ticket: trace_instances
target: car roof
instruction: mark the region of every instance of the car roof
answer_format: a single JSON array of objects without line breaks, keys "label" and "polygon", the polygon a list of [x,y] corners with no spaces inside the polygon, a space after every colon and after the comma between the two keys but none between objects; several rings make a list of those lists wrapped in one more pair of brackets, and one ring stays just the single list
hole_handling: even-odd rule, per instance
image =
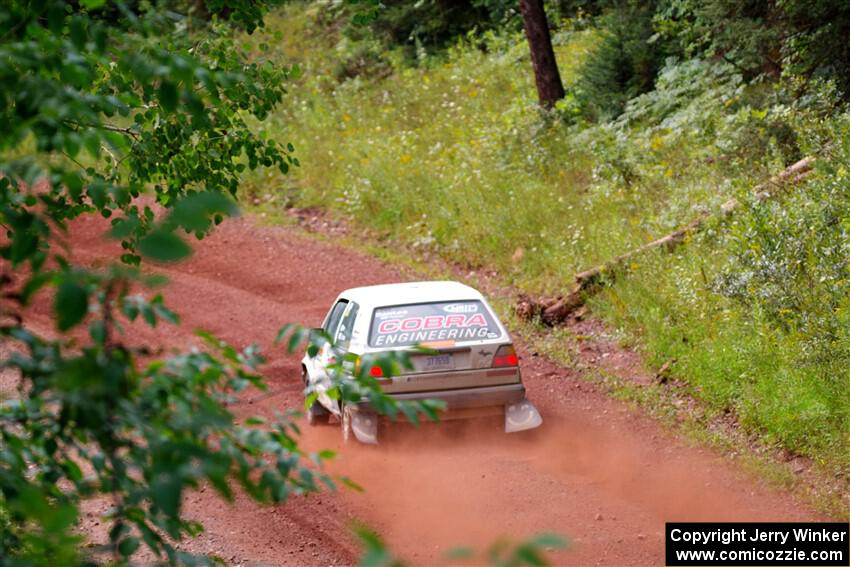
[{"label": "car roof", "polygon": [[471,300],[483,300],[482,294],[473,288],[454,281],[422,281],[416,282],[386,284],[352,288],[341,293],[339,297],[354,301],[365,306],[383,306],[444,301]]}]

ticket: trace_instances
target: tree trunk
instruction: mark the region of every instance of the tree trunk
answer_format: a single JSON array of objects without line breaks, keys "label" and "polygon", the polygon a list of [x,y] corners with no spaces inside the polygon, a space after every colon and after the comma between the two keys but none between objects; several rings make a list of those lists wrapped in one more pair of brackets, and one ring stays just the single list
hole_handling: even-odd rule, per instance
[{"label": "tree trunk", "polygon": [[520,9],[523,19],[525,32],[529,45],[532,63],[540,104],[545,108],[551,108],[557,100],[562,99],[565,94],[552,46],[547,20],[542,0],[520,0]]}]

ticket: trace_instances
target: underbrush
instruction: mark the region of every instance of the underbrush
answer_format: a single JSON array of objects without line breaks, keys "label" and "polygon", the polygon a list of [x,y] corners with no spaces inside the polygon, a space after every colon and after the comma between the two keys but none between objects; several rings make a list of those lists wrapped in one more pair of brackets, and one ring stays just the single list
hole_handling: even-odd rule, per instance
[{"label": "underbrush", "polygon": [[[826,83],[802,99],[790,96],[782,86],[746,85],[734,68],[717,62],[667,60],[654,90],[628,101],[621,116],[605,124],[585,122],[577,99],[565,99],[552,114],[538,112],[527,48],[522,35],[490,32],[465,39],[441,56],[423,57],[412,67],[404,55],[342,38],[329,16],[316,9],[294,4],[268,20],[268,34],[283,33],[275,45],[281,59],[302,66],[303,78],[291,87],[286,105],[265,125],[268,135],[293,140],[302,166],[290,177],[268,172],[247,181],[254,198],[281,206],[319,207],[343,215],[393,245],[397,242],[465,266],[493,270],[506,283],[535,294],[565,292],[574,274],[676,228],[734,196],[746,204],[729,219],[718,221],[672,254],[660,252],[637,258],[615,285],[592,301],[593,310],[637,341],[652,365],[674,360],[672,371],[712,412],[732,414],[742,426],[763,440],[812,458],[841,475],[850,470],[850,288],[848,269],[850,129]],[[831,154],[812,176],[782,199],[759,204],[750,197],[752,187],[806,154],[820,150],[831,140]],[[584,59],[600,40],[599,30],[572,28],[568,21],[555,37],[558,60],[568,92]]]},{"label": "underbrush", "polygon": [[747,429],[758,433],[763,440],[808,456],[846,476],[850,470],[850,337],[850,134],[846,116],[833,119],[830,134],[835,143],[811,179],[774,201],[760,202],[753,199],[733,219],[719,223],[676,254],[652,254],[592,303],[594,310],[613,323],[640,336],[644,350],[655,365],[674,360],[674,372],[691,386],[693,393],[717,413],[732,413]]}]

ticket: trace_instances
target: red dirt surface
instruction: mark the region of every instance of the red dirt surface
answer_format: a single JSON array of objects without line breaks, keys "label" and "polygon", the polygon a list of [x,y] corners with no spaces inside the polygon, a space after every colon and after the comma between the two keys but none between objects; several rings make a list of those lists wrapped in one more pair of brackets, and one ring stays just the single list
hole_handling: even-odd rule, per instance
[{"label": "red dirt surface", "polygon": [[[471,545],[481,549],[504,535],[515,541],[542,532],[563,534],[571,541],[570,549],[549,556],[558,565],[663,565],[665,521],[787,521],[824,519],[787,495],[773,491],[709,450],[686,446],[651,420],[632,411],[579,377],[577,371],[529,354],[522,343],[517,345],[529,397],[541,410],[545,424],[537,430],[507,437],[491,422],[429,425],[417,430],[403,424],[392,427],[382,446],[342,445],[337,426],[310,427],[303,423],[303,445],[312,450],[331,447],[340,453],[329,472],[347,475],[367,489],[362,494],[348,489],[296,498],[281,506],[261,507],[241,496],[232,506],[221,502],[209,488],[187,496],[187,513],[205,524],[207,532],[182,547],[191,551],[218,554],[232,565],[350,565],[357,561],[358,549],[348,526],[355,519],[382,533],[392,549],[415,564],[446,564],[445,552],[456,546]],[[187,262],[154,270],[170,277],[165,302],[184,319],[180,327],[160,326],[154,331],[133,327],[134,338],[179,348],[196,342],[192,330],[202,328],[239,347],[255,342],[267,347],[283,322],[318,326],[336,295],[346,287],[406,280],[399,270],[369,257],[306,238],[293,229],[260,227],[247,217],[223,224],[211,238],[197,244],[195,256]],[[269,392],[248,395],[235,410],[242,417],[302,407],[299,358],[267,348]],[[114,256],[117,246],[102,239],[105,225],[96,219],[77,223],[73,236],[76,262],[92,265]],[[90,511],[84,529],[92,535],[102,529],[97,512]],[[35,315],[47,326],[47,305],[42,305]]]}]

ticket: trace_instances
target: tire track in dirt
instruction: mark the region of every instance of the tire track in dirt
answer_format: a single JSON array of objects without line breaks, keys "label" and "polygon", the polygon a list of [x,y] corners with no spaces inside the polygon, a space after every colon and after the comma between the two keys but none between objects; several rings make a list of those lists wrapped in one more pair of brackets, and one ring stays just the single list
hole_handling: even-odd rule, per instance
[{"label": "tire track in dirt", "polygon": [[[581,379],[575,371],[530,355],[518,344],[528,394],[544,414],[544,427],[518,436],[504,436],[493,422],[429,425],[417,431],[399,424],[392,427],[386,443],[376,448],[355,445],[343,448],[337,427],[304,428],[303,444],[311,450],[330,447],[340,452],[330,471],[348,475],[367,489],[363,494],[347,490],[296,498],[285,505],[262,508],[241,497],[230,507],[206,490],[187,496],[187,511],[206,525],[208,532],[186,546],[190,550],[217,553],[233,564],[308,565],[341,565],[354,563],[357,551],[346,526],[355,517],[380,531],[395,550],[415,563],[437,564],[445,551],[456,545],[484,545],[503,535],[519,539],[540,532],[559,532],[573,540],[572,549],[552,556],[559,565],[663,565],[663,530],[665,520],[803,520],[820,518],[786,494],[774,492],[708,450],[684,446],[650,419],[634,414]],[[394,268],[369,257],[299,236],[293,229],[259,227],[249,217],[224,223],[210,238],[197,244],[195,257],[184,263],[156,269],[171,279],[164,292],[168,305],[182,315],[183,325],[152,330],[133,325],[128,341],[151,341],[171,347],[192,343],[192,329],[203,328],[239,347],[255,342],[267,346],[285,321],[318,326],[336,294],[344,288],[406,279]],[[235,410],[241,416],[301,408],[299,358],[271,348],[265,370],[271,393],[247,397]],[[72,235],[77,262],[95,266],[117,250],[115,243],[102,240],[105,224],[97,219],[77,222]],[[36,308],[46,324],[48,305]]]}]

